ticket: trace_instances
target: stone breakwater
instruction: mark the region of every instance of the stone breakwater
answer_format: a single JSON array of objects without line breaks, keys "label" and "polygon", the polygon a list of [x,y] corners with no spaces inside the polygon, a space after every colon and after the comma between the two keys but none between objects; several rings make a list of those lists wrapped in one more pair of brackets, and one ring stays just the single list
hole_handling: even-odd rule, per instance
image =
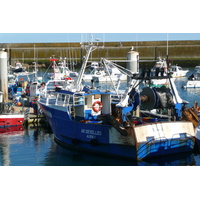
[{"label": "stone breakwater", "polygon": [[[30,64],[36,60],[41,67],[45,67],[49,63],[49,59],[53,54],[57,58],[62,57],[66,57],[68,62],[79,64],[81,63],[82,56],[85,55],[85,49],[81,48],[79,43],[3,43],[5,44],[0,44],[0,48],[5,48],[8,53],[10,64],[13,65],[17,61]],[[99,47],[104,45],[104,48],[99,48],[92,53],[92,60],[98,60],[102,57],[112,60],[122,60],[126,59],[126,54],[130,49],[133,45],[135,51],[139,51],[140,60],[154,60],[160,57],[165,58],[167,53],[167,41],[146,41],[144,42],[114,42],[98,43]],[[184,67],[189,64],[193,66],[200,64],[200,41],[196,40],[192,41],[168,41],[168,51],[169,59],[180,64]]]}]

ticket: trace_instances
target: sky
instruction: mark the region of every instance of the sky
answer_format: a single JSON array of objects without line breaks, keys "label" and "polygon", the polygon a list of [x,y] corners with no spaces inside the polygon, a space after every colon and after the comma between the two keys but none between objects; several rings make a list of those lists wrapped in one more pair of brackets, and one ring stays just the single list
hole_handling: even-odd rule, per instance
[{"label": "sky", "polygon": [[0,43],[51,43],[62,42],[66,43],[77,42],[83,42],[96,41],[96,38],[97,39],[102,42],[106,42],[135,41],[154,41],[187,40],[200,40],[200,33],[0,33]]}]

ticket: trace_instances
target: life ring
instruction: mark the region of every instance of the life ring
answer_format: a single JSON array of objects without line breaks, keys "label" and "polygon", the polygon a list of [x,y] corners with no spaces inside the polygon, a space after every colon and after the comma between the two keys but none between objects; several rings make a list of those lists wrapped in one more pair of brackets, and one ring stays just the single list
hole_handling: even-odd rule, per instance
[{"label": "life ring", "polygon": [[101,75],[101,72],[98,72],[95,74],[100,75]]},{"label": "life ring", "polygon": [[102,102],[98,101],[95,101],[92,106],[92,108],[94,112],[98,112],[102,110],[103,106]]}]

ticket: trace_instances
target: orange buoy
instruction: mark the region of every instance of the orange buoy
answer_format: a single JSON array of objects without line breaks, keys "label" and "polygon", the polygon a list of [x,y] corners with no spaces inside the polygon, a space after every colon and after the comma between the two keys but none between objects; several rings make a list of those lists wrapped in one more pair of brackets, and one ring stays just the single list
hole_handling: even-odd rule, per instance
[{"label": "orange buoy", "polygon": [[17,106],[21,106],[21,102],[17,102]]}]

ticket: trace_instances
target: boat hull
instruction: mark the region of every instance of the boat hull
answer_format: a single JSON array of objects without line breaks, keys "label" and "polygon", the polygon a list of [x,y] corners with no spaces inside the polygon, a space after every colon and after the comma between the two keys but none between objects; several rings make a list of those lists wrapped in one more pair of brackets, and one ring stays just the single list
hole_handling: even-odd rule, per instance
[{"label": "boat hull", "polygon": [[[200,151],[200,124],[199,122],[198,126],[195,131],[196,145],[196,150],[199,151]],[[199,118],[200,118],[200,117],[199,116]]]},{"label": "boat hull", "polygon": [[135,146],[134,139],[131,135],[129,136],[124,136],[120,133],[114,128],[110,125],[103,125],[80,122],[73,121],[69,119],[69,117],[66,112],[59,111],[49,107],[42,105],[40,105],[51,127],[55,137],[56,141],[67,147],[72,148],[76,150],[83,150],[100,154],[108,155],[116,157],[133,158],[134,160],[137,156]]},{"label": "boat hull", "polygon": [[[178,134],[177,133],[178,137],[176,137],[172,130],[172,136],[166,133],[165,136],[161,136],[157,137],[162,133],[155,129],[155,123],[126,128],[128,135],[122,135],[116,128],[111,125],[95,124],[75,121],[71,120],[67,112],[60,109],[55,109],[55,106],[47,106],[40,103],[40,107],[41,107],[51,127],[57,142],[66,147],[76,150],[86,151],[98,154],[121,158],[142,160],[154,157],[185,152],[192,151],[194,147],[195,140],[193,127],[191,123],[183,122],[158,123],[157,125],[158,127],[162,126],[162,130],[170,130],[169,127],[172,129],[176,126],[180,129],[181,126],[182,128]],[[182,130],[186,130],[192,134],[186,134],[182,137],[178,136],[183,132]],[[150,141],[148,140],[149,137],[154,137],[157,139]],[[145,138],[140,138],[142,134]]]},{"label": "boat hull", "polygon": [[200,81],[194,81],[196,80],[192,81],[188,81],[187,84],[183,87],[188,88],[200,88]]},{"label": "boat hull", "polygon": [[187,152],[193,151],[195,143],[195,138],[193,137],[190,138],[182,139],[178,139],[159,141],[155,141],[151,143],[147,144],[148,143],[141,144],[139,145],[138,150],[138,160],[145,158],[149,158],[163,156],[182,153]]},{"label": "boat hull", "polygon": [[2,114],[4,115],[0,115],[0,127],[5,127],[14,126],[18,126],[23,125],[24,121],[24,115],[16,115],[18,114],[14,115],[10,115]]},{"label": "boat hull", "polygon": [[[111,78],[108,76],[93,76],[92,79],[96,82],[111,82]],[[121,76],[120,79],[121,81],[126,81],[127,80],[127,76],[123,75],[125,76]],[[113,76],[115,77],[112,77],[112,81],[118,81],[119,79],[117,76]]]},{"label": "boat hull", "polygon": [[172,78],[178,78],[185,77],[187,73],[183,73],[181,74],[176,74],[172,75]]}]

